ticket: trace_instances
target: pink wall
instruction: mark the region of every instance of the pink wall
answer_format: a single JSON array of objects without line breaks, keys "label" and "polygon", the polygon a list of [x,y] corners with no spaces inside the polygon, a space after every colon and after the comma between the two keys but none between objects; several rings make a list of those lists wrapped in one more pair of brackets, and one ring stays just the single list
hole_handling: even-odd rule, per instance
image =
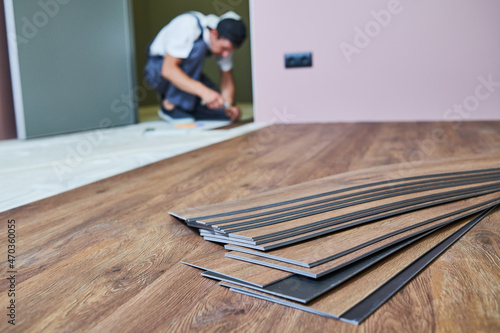
[{"label": "pink wall", "polygon": [[[500,0],[374,0],[368,1],[332,0],[250,0],[255,117],[257,122],[323,122],[445,120],[500,120]],[[284,69],[284,54],[290,52],[309,52],[313,52],[313,68]],[[368,28],[369,40],[360,35],[358,28],[363,31]]]},{"label": "pink wall", "polygon": [[16,137],[15,120],[11,84],[8,54],[5,21],[3,0],[0,0],[0,140],[8,139]]}]

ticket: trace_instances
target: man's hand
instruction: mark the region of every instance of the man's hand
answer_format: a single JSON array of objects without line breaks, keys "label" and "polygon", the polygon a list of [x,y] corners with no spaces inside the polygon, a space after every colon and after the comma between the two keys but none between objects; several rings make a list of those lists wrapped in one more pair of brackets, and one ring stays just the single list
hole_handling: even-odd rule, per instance
[{"label": "man's hand", "polygon": [[237,106],[231,106],[227,108],[226,109],[226,114],[233,122],[239,119],[241,115],[241,111],[239,107]]},{"label": "man's hand", "polygon": [[207,87],[199,81],[193,79],[183,72],[180,66],[183,59],[173,57],[166,53],[162,66],[162,76],[179,89],[194,95],[199,96],[204,103],[211,109],[219,109],[224,107],[224,100],[221,94]]},{"label": "man's hand", "polygon": [[213,109],[219,109],[224,107],[224,100],[221,94],[214,90],[207,88],[205,92],[201,95],[200,96],[202,100],[207,106],[208,108]]}]

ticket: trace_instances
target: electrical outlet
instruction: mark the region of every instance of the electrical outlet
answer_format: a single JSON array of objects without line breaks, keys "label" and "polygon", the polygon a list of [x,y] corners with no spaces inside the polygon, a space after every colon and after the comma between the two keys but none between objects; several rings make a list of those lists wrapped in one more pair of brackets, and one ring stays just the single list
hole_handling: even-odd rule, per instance
[{"label": "electrical outlet", "polygon": [[304,67],[312,67],[312,53],[310,52],[304,52],[302,53],[289,53],[285,54],[285,67],[287,68]]}]

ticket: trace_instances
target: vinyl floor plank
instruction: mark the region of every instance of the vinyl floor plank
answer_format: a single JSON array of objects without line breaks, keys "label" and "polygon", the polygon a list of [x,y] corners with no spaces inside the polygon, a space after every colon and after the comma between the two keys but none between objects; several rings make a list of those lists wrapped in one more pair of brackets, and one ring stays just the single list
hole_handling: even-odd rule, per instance
[{"label": "vinyl floor plank", "polygon": [[451,180],[437,179],[433,179],[429,180],[425,183],[413,182],[409,184],[401,184],[401,186],[387,186],[376,189],[370,188],[350,194],[335,195],[319,200],[314,200],[307,203],[293,204],[287,205],[278,209],[271,210],[267,209],[263,210],[258,210],[250,215],[246,213],[239,214],[230,218],[223,218],[191,222],[193,226],[213,226],[213,228],[231,232],[248,229],[247,225],[288,217],[293,220],[298,215],[305,216],[305,214],[314,215],[322,212],[341,208],[385,198],[394,197],[405,194],[421,192],[428,190],[451,187],[460,185],[471,184],[477,184],[500,179],[500,173],[489,173],[478,176],[467,176],[455,177]]},{"label": "vinyl floor plank", "polygon": [[[192,266],[209,271],[204,274],[205,276],[218,275],[224,277],[225,281],[240,283],[244,286],[248,285],[261,288],[270,288],[271,292],[279,296],[288,298],[287,295],[279,294],[279,291],[283,289],[282,285],[295,285],[294,291],[299,291],[299,295],[292,296],[292,299],[300,302],[307,302],[312,298],[316,297],[325,292],[328,288],[332,288],[342,282],[347,278],[383,258],[387,254],[379,254],[384,251],[378,251],[378,252],[342,269],[323,277],[315,288],[320,289],[310,295],[300,295],[300,293],[304,288],[296,286],[304,279],[308,280],[308,278],[303,277],[284,272],[264,266],[256,265],[249,265],[244,262],[223,257],[219,252],[201,257],[197,256],[193,258],[184,259],[183,262]],[[393,245],[396,247],[402,245]]]},{"label": "vinyl floor plank", "polygon": [[204,237],[205,240],[245,247],[262,251],[268,251],[277,249],[319,237],[323,237],[329,234],[368,223],[374,223],[380,220],[397,215],[406,213],[452,202],[490,193],[497,190],[488,190],[482,192],[469,194],[440,200],[430,201],[414,206],[405,207],[394,210],[381,212],[367,217],[355,218],[350,216],[335,220],[332,222],[309,227],[306,229],[293,230],[279,235],[258,241],[253,241],[240,238],[232,237],[207,230],[200,230],[200,234]]},{"label": "vinyl floor plank", "polygon": [[225,257],[223,252],[218,252],[207,255],[199,256],[183,259],[181,262],[190,266],[213,272],[259,287],[265,287],[271,284],[291,276],[291,273],[259,265],[246,265],[241,261]]},{"label": "vinyl floor plank", "polygon": [[[480,170],[499,169],[498,156],[494,154],[486,154],[476,157],[459,157],[421,162],[418,168],[411,169],[411,173],[403,173],[400,164],[388,165],[347,172],[307,182],[249,196],[243,199],[238,199],[215,204],[185,209],[171,212],[172,215],[182,220],[197,220],[214,216],[228,216],[252,211],[266,207],[275,207],[285,204],[289,201],[298,202],[296,200],[318,195],[318,188],[332,188],[339,192],[355,186],[377,183],[381,186],[404,179],[418,179],[433,174],[441,176],[445,174],[457,174],[461,172],[469,172],[477,169],[480,165]],[[401,177],[406,174],[410,174],[412,177]]]},{"label": "vinyl floor plank", "polygon": [[500,199],[500,192],[496,192],[489,194],[457,201],[437,206],[430,207],[384,219],[379,221],[340,231],[332,234],[282,248],[266,252],[251,251],[255,254],[271,258],[295,263],[300,262],[308,267],[312,267],[360,248],[382,240],[389,237],[394,236],[419,227],[425,227],[432,222],[439,223],[443,222],[451,216],[465,213],[470,210],[476,210],[487,204],[491,205],[497,203]]},{"label": "vinyl floor plank", "polygon": [[435,231],[432,230],[427,233],[421,234],[386,248],[342,268],[317,279],[303,276],[298,274],[294,274],[284,279],[261,288],[234,278],[209,271],[202,272],[202,276],[208,277],[216,280],[230,282],[241,286],[302,303],[306,303],[330,290],[340,284],[383,259],[399,250],[404,248],[431,233]]},{"label": "vinyl floor plank", "polygon": [[[446,226],[461,219],[466,218],[471,215],[479,212],[484,209],[490,208],[496,204],[485,206],[481,209],[451,217],[442,221],[437,221],[428,225],[419,227],[413,230],[407,231],[399,235],[393,236],[361,248],[344,255],[328,261],[319,265],[309,268],[299,262],[295,264],[288,262],[281,261],[279,257],[274,259],[254,254],[256,252],[245,249],[239,249],[237,254],[234,251],[224,254],[228,257],[248,262],[252,264],[258,264],[313,278],[319,278],[342,268],[354,262],[383,249],[394,245],[400,242],[416,236],[421,233],[424,233],[438,227]],[[231,249],[228,245],[226,248]]]},{"label": "vinyl floor plank", "polygon": [[[382,287],[388,282],[433,248],[437,246],[455,233],[461,237],[463,231],[468,231],[467,227],[473,226],[479,220],[473,219],[472,221],[464,220],[449,226],[411,245],[411,249],[399,252],[354,277],[347,282],[340,285],[322,296],[311,302],[306,306],[283,299],[261,294],[265,299],[277,302],[281,304],[297,308],[337,319]],[[242,289],[251,294],[257,292],[250,289],[246,289],[238,286],[225,283],[220,284],[234,288],[234,290]]]},{"label": "vinyl floor plank", "polygon": [[430,200],[448,197],[449,196],[459,195],[463,193],[478,192],[489,188],[500,189],[500,182],[493,181],[478,186],[474,185],[464,185],[446,189],[433,190],[422,192],[418,194],[408,194],[400,196],[396,198],[389,198],[339,209],[334,211],[307,217],[294,219],[283,223],[276,223],[234,233],[230,235],[253,240],[257,240],[279,235],[288,231],[300,230],[312,226],[331,222],[343,217],[368,216],[378,211],[386,211],[400,207],[405,207]]},{"label": "vinyl floor plank", "polygon": [[497,208],[493,207],[478,216],[447,238],[431,249],[407,266],[374,292],[352,307],[341,315],[341,319],[348,322],[359,324],[364,320],[409,282],[413,278],[429,265],[469,231]]},{"label": "vinyl floor plank", "polygon": [[[230,283],[220,283],[234,291],[292,307],[317,314],[349,322],[355,324],[359,324],[375,311],[406,284],[479,222],[492,210],[484,212],[441,241],[402,269],[393,269],[389,272],[380,272],[384,264],[390,262],[390,257],[381,265],[373,268],[356,277],[354,283],[344,283],[327,294],[305,306],[301,304],[270,296],[263,293]],[[379,286],[374,290],[370,290],[375,278]],[[358,295],[349,294],[349,289]],[[362,298],[358,297],[363,294],[367,296]],[[346,301],[345,295],[351,298]],[[340,300],[340,306],[335,300]]]},{"label": "vinyl floor plank", "polygon": [[[318,279],[314,279],[294,274],[287,278],[262,288],[257,287],[220,275],[205,271],[202,275],[216,280],[228,282],[252,289],[261,292],[280,297],[305,304],[317,297],[322,295],[342,283],[391,254],[426,236],[434,231],[431,230],[426,234],[419,235],[408,240],[400,242],[383,250],[377,252],[343,268]],[[481,215],[477,213],[476,217]]]}]

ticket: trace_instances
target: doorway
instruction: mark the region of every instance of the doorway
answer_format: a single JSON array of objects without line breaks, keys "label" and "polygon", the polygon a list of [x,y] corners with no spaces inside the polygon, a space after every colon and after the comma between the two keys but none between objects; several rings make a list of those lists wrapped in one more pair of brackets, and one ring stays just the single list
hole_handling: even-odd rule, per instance
[{"label": "doorway", "polygon": [[[143,0],[132,0],[137,76],[138,85],[135,93],[135,97],[138,104],[140,122],[159,120],[157,113],[159,102],[158,96],[145,81],[143,75],[143,70],[147,60],[147,48],[159,31],[176,16],[189,11],[196,11],[206,14],[214,14],[219,16],[228,11],[233,11],[240,15],[247,26],[248,35],[250,34],[249,23],[249,0],[215,0],[211,1],[201,0],[167,1]],[[253,118],[251,60],[251,52],[250,37],[248,36],[241,48],[234,52],[233,59],[234,63],[233,72],[236,87],[235,100],[242,110],[242,120]],[[220,84],[220,75],[217,65],[213,59],[208,59],[205,63],[203,72],[215,82]]]}]

